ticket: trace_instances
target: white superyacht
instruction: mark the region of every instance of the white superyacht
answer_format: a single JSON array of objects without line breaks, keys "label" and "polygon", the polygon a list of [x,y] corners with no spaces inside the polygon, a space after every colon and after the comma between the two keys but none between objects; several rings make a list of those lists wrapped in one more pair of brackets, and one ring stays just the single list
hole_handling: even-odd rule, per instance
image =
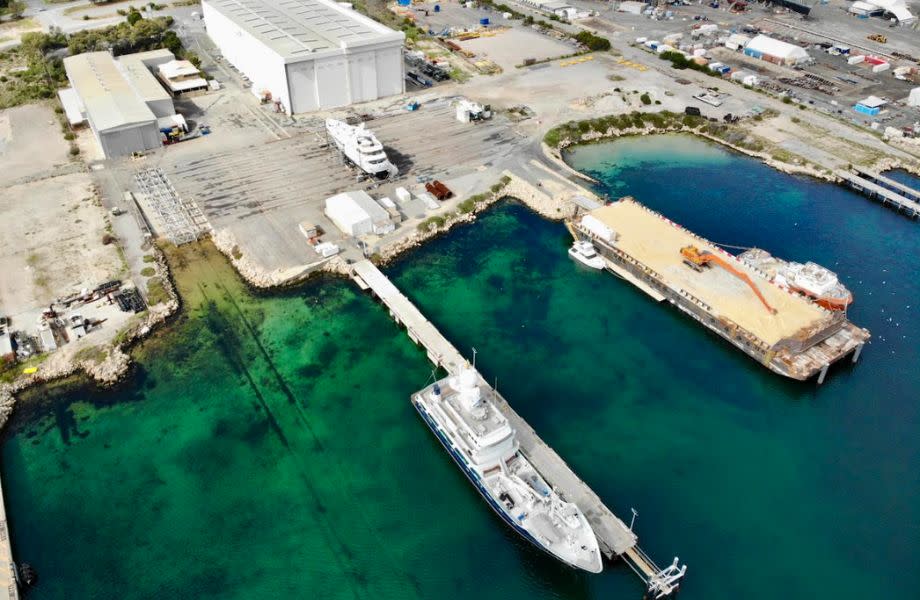
[{"label": "white superyacht", "polygon": [[384,150],[383,146],[372,132],[366,129],[364,122],[355,127],[337,119],[326,119],[325,123],[327,132],[338,149],[355,165],[369,175],[379,180],[395,177],[398,173],[398,169],[389,159]]},{"label": "white superyacht", "polygon": [[562,500],[521,453],[515,431],[504,416],[494,408],[491,397],[492,389],[479,384],[480,378],[473,368],[466,366],[458,375],[443,379],[412,396],[412,403],[435,435],[467,477],[502,520],[530,542],[568,565],[594,573],[602,572],[602,562],[597,539],[581,510],[573,504]]}]

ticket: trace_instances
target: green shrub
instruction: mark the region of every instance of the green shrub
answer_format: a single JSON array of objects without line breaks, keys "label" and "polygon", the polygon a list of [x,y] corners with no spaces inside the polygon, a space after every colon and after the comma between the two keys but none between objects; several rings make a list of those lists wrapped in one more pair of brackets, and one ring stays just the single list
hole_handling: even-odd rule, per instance
[{"label": "green shrub", "polygon": [[652,101],[648,93],[643,93],[640,97],[640,101],[645,105],[650,105]]},{"label": "green shrub", "polygon": [[151,277],[157,273],[153,267],[144,267],[140,272],[141,275],[145,277]]},{"label": "green shrub", "polygon": [[603,51],[610,50],[611,46],[610,41],[606,38],[598,36],[588,31],[583,30],[574,36],[577,41],[593,51]]},{"label": "green shrub", "polygon": [[159,277],[151,277],[147,283],[147,301],[149,305],[154,305],[169,301],[169,296],[166,290],[163,280]]}]

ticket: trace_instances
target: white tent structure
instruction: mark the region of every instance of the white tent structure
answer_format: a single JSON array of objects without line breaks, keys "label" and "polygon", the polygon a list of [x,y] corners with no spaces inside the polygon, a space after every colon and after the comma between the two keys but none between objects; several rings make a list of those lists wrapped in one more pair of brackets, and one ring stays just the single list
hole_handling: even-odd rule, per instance
[{"label": "white tent structure", "polygon": [[917,19],[910,11],[905,0],[864,0],[865,3],[875,6],[894,16],[900,24],[904,24],[913,22]]},{"label": "white tent structure", "polygon": [[810,60],[810,56],[802,47],[779,40],[763,35],[758,35],[747,44],[744,49],[744,54],[750,56],[779,64],[788,65],[793,65],[805,62]]},{"label": "white tent structure", "polygon": [[370,234],[384,235],[393,231],[395,226],[390,219],[389,214],[364,191],[348,191],[329,198],[325,202],[325,214],[342,232],[348,235],[357,237]]},{"label": "white tent structure", "polygon": [[911,90],[907,102],[908,106],[916,107],[920,107],[920,87],[916,87]]}]

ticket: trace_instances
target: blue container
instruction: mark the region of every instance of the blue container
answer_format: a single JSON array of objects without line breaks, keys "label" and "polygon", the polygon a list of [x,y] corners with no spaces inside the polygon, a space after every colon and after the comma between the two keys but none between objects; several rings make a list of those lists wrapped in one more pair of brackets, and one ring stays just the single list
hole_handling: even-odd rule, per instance
[{"label": "blue container", "polygon": [[434,7],[434,12],[436,13],[440,12],[441,9],[439,4],[435,4]]},{"label": "blue container", "polygon": [[397,0],[399,6],[405,6],[403,7],[410,6],[411,2],[411,0]]},{"label": "blue container", "polygon": [[479,20],[479,24],[482,26],[488,26],[490,21],[489,18],[482,18]]}]

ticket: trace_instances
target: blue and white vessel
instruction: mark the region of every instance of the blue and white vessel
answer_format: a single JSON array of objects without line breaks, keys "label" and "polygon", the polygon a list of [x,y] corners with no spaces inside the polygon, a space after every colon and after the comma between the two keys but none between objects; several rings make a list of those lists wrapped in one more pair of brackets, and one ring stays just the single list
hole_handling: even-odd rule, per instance
[{"label": "blue and white vessel", "polygon": [[596,536],[580,509],[576,505],[565,501],[548,484],[520,451],[516,433],[507,420],[495,407],[491,397],[494,392],[486,385],[480,385],[481,379],[473,368],[465,366],[458,375],[440,380],[412,396],[413,404],[425,422],[474,486],[498,515],[513,529],[533,544],[572,567],[595,573],[602,571],[602,560]]}]

